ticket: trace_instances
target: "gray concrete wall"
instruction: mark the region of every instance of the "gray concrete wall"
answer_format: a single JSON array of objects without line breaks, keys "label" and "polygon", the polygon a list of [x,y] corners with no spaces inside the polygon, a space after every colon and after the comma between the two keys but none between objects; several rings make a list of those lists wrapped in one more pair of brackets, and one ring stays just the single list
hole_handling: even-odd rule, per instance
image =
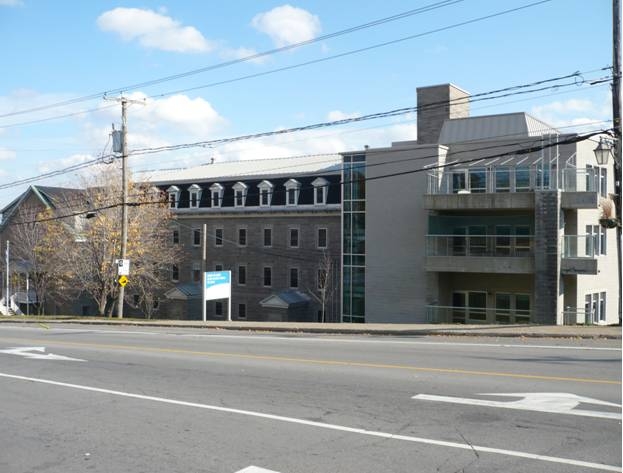
[{"label": "gray concrete wall", "polygon": [[[412,144],[405,146],[396,145],[392,148],[371,150],[367,154],[367,177],[373,179],[367,181],[366,198],[366,322],[400,323],[425,322],[423,307],[426,303],[427,282],[428,276],[425,270],[425,236],[427,232],[428,212],[423,208],[422,199],[426,189],[426,172],[411,172],[429,164],[437,164],[440,153],[444,160],[445,148],[436,146],[417,146]],[[379,179],[373,178],[397,173],[407,174]],[[373,165],[390,161],[394,163],[375,166]]]},{"label": "gray concrete wall", "polygon": [[433,86],[417,88],[418,122],[417,120],[418,143],[423,144],[428,144],[437,143],[444,120],[450,118],[465,118],[469,116],[469,100],[461,100],[469,98],[469,93],[451,84],[442,84]]}]

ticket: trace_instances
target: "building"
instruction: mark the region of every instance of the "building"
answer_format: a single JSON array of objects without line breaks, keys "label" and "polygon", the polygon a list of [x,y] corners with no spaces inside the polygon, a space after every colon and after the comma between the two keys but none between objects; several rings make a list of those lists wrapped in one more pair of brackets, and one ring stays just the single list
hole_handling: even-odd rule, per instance
[{"label": "building", "polygon": [[[171,269],[170,277],[175,286],[165,294],[162,311],[172,318],[202,319],[202,269],[203,229],[206,224],[206,271],[232,271],[232,300],[231,315],[233,320],[315,321],[339,321],[341,208],[340,176],[341,160],[338,155],[323,156],[213,163],[185,169],[151,172],[139,178],[158,187],[167,197],[176,222],[171,231],[171,244],[180,245],[184,256]],[[206,313],[207,319],[226,319],[228,313],[227,300],[207,302]]]},{"label": "building", "polygon": [[540,323],[547,324],[580,323],[617,324],[620,277],[617,268],[616,230],[599,226],[600,208],[614,190],[613,166],[597,166],[594,155],[596,140],[580,140],[577,135],[564,133],[525,113],[469,117],[469,93],[451,84],[418,88],[418,140],[394,143],[389,147],[343,153],[343,176],[342,321],[347,322],[377,322]]}]

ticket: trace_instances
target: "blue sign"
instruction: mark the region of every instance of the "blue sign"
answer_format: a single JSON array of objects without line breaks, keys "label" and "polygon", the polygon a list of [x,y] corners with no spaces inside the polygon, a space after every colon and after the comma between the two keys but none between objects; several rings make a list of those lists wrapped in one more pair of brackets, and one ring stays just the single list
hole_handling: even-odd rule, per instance
[{"label": "blue sign", "polygon": [[206,272],[205,275],[204,300],[228,299],[231,298],[231,271],[217,271],[215,272]]}]

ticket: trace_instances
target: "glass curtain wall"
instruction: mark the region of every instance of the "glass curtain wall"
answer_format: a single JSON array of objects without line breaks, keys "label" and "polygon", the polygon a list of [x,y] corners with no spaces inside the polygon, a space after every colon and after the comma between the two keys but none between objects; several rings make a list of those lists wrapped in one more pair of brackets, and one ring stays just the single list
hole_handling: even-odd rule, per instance
[{"label": "glass curtain wall", "polygon": [[365,206],[365,154],[360,154],[343,156],[343,179],[343,289],[342,322],[348,322],[361,323],[365,322]]}]

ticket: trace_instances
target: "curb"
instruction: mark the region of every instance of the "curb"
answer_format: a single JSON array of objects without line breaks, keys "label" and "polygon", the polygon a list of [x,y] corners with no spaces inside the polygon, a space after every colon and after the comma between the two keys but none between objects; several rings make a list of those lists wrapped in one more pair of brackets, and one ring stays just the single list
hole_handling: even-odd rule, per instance
[{"label": "curb", "polygon": [[253,332],[278,333],[302,333],[336,335],[402,336],[453,336],[476,337],[515,338],[552,338],[567,339],[571,338],[584,339],[622,340],[621,332],[617,334],[601,333],[591,333],[585,330],[581,330],[570,333],[557,333],[528,331],[522,332],[510,332],[502,330],[490,329],[490,331],[474,332],[464,330],[460,328],[420,329],[371,329],[363,327],[346,329],[329,327],[302,327],[294,325],[290,327],[259,325],[237,326],[228,326],[205,323],[176,324],[153,321],[148,322],[93,320],[78,320],[74,319],[66,320],[21,320],[1,319],[0,323],[49,324],[96,325],[115,326],[149,327],[170,328],[208,329]]}]

